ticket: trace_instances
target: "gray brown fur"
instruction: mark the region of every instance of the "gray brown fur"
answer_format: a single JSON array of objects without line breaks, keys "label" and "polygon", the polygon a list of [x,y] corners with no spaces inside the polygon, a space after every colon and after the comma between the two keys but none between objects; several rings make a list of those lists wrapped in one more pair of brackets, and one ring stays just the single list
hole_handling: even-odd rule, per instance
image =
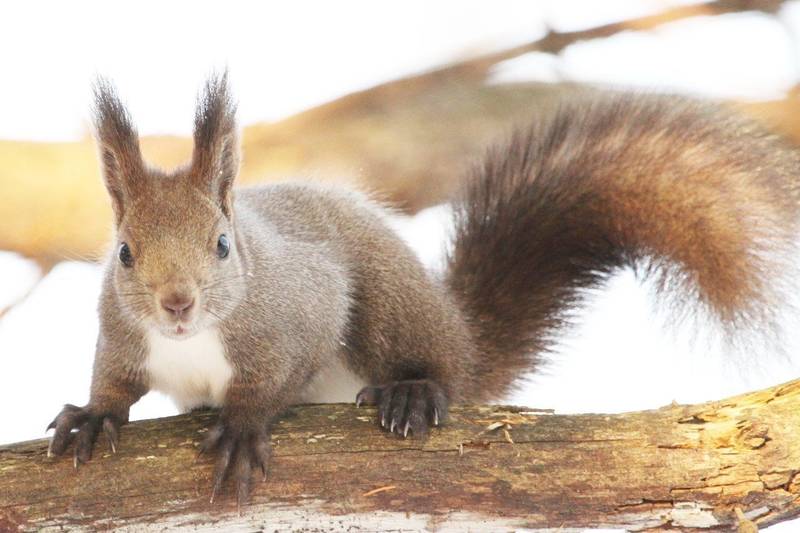
[{"label": "gray brown fur", "polygon": [[[200,100],[195,125],[195,151],[190,165],[168,174],[143,166],[131,121],[107,83],[97,88],[97,131],[105,180],[114,203],[118,243],[129,242],[136,263],[129,269],[110,257],[100,304],[101,322],[90,403],[84,408],[68,406],[54,422],[53,452],[64,452],[71,428],[80,427],[75,461],[86,461],[102,424],[114,441],[117,424],[127,421],[129,406],[149,389],[143,324],[162,313],[156,301],[169,292],[198,298],[197,329],[216,324],[234,372],[220,416],[204,448],[218,450],[214,493],[228,470],[234,470],[240,494],[245,496],[252,467],[267,468],[269,422],[293,402],[316,373],[338,357],[371,385],[358,398],[380,404],[381,426],[397,433],[421,433],[446,416],[447,401],[481,401],[502,398],[522,372],[535,366],[562,324],[564,313],[579,303],[581,289],[595,285],[616,268],[645,261],[666,288],[673,281],[685,294],[696,294],[726,325],[756,327],[769,318],[775,295],[769,280],[782,266],[765,252],[789,252],[797,229],[797,153],[753,125],[711,105],[670,97],[619,96],[569,105],[491,153],[467,187],[456,209],[457,232],[445,279],[436,280],[385,223],[386,210],[357,193],[306,185],[281,184],[232,191],[239,160],[233,106],[224,77],[210,80]],[[221,262],[213,253],[220,232],[232,237],[231,255]]]},{"label": "gray brown fur", "polygon": [[619,267],[633,266],[646,276],[654,277],[659,291],[677,312],[693,312],[696,304],[716,318],[732,341],[750,334],[768,335],[775,331],[776,314],[786,310],[782,280],[797,273],[790,266],[798,235],[799,153],[788,142],[716,104],[678,97],[621,94],[590,97],[568,105],[491,151],[468,184],[456,208],[456,240],[448,262],[447,285],[469,317],[479,354],[480,399],[497,398],[525,370],[535,366],[565,322],[564,315],[581,302],[582,289],[597,286]]}]

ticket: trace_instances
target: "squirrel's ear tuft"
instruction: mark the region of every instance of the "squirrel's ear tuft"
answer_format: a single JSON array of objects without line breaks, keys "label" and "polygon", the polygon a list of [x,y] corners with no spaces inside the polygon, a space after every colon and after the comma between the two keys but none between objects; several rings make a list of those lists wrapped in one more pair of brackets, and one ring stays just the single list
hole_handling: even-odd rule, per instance
[{"label": "squirrel's ear tuft", "polygon": [[239,146],[237,128],[235,118],[236,106],[231,97],[228,85],[228,76],[226,71],[219,75],[212,75],[207,81],[198,101],[195,117],[194,144],[191,173],[199,186],[210,193],[219,204],[226,215],[230,217],[232,206],[231,188],[239,169]]},{"label": "squirrel's ear tuft", "polygon": [[101,77],[94,82],[94,105],[93,112],[95,132],[99,148],[101,169],[104,181],[112,200],[117,225],[121,221],[125,205],[133,193],[137,183],[142,179],[143,165],[137,133],[132,123],[130,116],[118,97],[111,83]]}]

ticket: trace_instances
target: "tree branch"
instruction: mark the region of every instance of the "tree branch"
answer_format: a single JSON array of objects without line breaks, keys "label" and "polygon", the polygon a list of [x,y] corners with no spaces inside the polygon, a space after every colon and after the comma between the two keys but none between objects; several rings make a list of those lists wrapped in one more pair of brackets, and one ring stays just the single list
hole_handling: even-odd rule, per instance
[{"label": "tree branch", "polygon": [[566,32],[550,31],[541,39],[512,48],[456,64],[451,68],[465,68],[470,65],[485,69],[505,60],[514,58],[526,53],[536,51],[557,54],[570,45],[582,41],[606,38],[627,30],[644,31],[654,29],[664,24],[699,16],[712,16],[751,11],[769,14],[776,14],[783,4],[785,0],[716,0],[710,2],[674,7],[652,15],[629,19],[581,30]]},{"label": "tree branch", "polygon": [[608,527],[698,530],[735,527],[743,517],[765,526],[800,514],[800,444],[800,380],[719,402],[616,415],[554,415],[522,408],[483,406],[454,408],[448,427],[435,430],[427,442],[397,439],[376,430],[374,410],[345,405],[298,406],[277,423],[273,437],[274,457],[268,481],[256,485],[251,503],[237,514],[234,497],[208,504],[212,458],[195,459],[198,444],[214,413],[200,413],[133,423],[123,429],[121,449],[113,456],[100,441],[93,461],[75,472],[70,458],[46,459],[46,439],[0,447],[0,529],[32,530],[63,527],[156,530],[168,526],[261,528],[280,531],[297,528],[425,529],[477,526],[487,530],[521,527]]},{"label": "tree branch", "polygon": [[[372,87],[315,107],[275,123],[262,123],[246,127],[243,137],[244,161],[240,182],[283,181],[288,176],[313,176],[319,179],[360,184],[410,214],[448,199],[475,158],[484,152],[486,145],[507,135],[513,125],[532,118],[535,112],[560,102],[576,89],[572,84],[522,83],[486,85],[487,77],[498,63],[534,51],[556,54],[575,42],[606,38],[622,31],[650,30],[662,24],[692,17],[720,15],[746,11],[776,13],[784,2],[780,0],[717,0],[706,3],[673,7],[661,13],[570,32],[551,31],[540,39]],[[74,143],[38,143],[0,140],[0,157],[4,162],[0,191],[0,219],[0,249],[12,250],[45,261],[58,261],[68,257],[100,257],[110,230],[110,205],[98,174],[95,145],[88,139]],[[191,153],[190,138],[142,137],[142,148],[149,161],[168,168],[180,165]],[[795,124],[786,118],[796,116],[794,101],[772,114],[787,128]],[[44,191],[32,176],[47,176],[47,187]]]}]

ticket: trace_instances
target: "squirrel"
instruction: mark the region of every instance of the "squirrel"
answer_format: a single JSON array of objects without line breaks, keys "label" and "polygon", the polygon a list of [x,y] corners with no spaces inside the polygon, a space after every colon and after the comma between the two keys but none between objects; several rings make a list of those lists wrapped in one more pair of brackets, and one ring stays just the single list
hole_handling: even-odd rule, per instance
[{"label": "squirrel", "polygon": [[316,185],[284,183],[233,189],[241,158],[233,102],[226,73],[209,77],[197,101],[191,162],[169,173],[145,165],[133,122],[109,81],[95,83],[94,122],[103,179],[112,202],[116,244],[107,260],[99,306],[100,326],[88,405],[66,405],[47,429],[54,429],[47,455],[62,455],[74,439],[74,467],[89,460],[98,434],[104,431],[114,453],[131,405],[150,390],[164,391],[182,408],[219,407],[218,419],[200,446],[200,453],[216,453],[211,502],[231,474],[240,503],[248,499],[253,473],[266,475],[270,459],[270,424],[290,406],[334,385],[334,376],[347,376],[357,404],[376,404],[379,428],[402,437],[424,437],[431,427],[446,423],[449,404],[502,399],[524,372],[536,368],[588,288],[599,285],[620,267],[633,265],[656,280],[659,293],[685,308],[695,302],[714,316],[731,336],[771,326],[782,292],[775,280],[785,274],[785,255],[793,251],[798,228],[798,153],[788,142],[718,104],[677,96],[610,94],[569,101],[488,153],[454,201],[454,235],[443,275],[430,274],[387,223],[388,210],[361,193]]}]

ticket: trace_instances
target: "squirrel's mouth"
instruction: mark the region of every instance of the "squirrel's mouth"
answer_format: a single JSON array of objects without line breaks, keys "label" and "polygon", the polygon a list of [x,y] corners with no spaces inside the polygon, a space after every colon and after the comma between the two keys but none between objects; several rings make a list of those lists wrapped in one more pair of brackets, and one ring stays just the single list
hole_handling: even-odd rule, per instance
[{"label": "squirrel's mouth", "polygon": [[197,331],[197,327],[193,324],[177,323],[171,328],[171,332],[173,336],[181,338],[186,338],[191,336]]},{"label": "squirrel's mouth", "polygon": [[174,322],[171,324],[160,324],[157,328],[161,331],[162,335],[176,339],[186,339],[193,336],[198,330],[198,326],[195,322],[187,323],[182,321],[180,322]]}]

